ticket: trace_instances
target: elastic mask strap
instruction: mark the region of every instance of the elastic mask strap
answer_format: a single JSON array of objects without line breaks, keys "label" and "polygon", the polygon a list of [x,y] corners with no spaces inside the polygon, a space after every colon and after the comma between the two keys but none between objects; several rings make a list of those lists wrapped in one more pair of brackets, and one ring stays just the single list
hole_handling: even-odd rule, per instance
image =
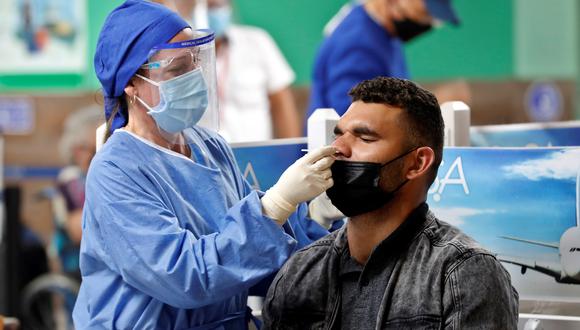
[{"label": "elastic mask strap", "polygon": [[152,80],[139,74],[136,74],[136,76],[155,86],[159,87],[160,85],[159,83]]},{"label": "elastic mask strap", "polygon": [[387,162],[382,165],[381,164],[381,168],[401,158],[418,149],[420,147],[415,147],[397,157]]},{"label": "elastic mask strap", "polygon": [[154,112],[154,110],[138,96],[135,96],[136,99],[150,112]]},{"label": "elastic mask strap", "polygon": [[[152,80],[139,74],[136,74],[136,76],[155,86],[159,87],[160,85],[159,83]],[[136,96],[135,97],[149,112],[153,112],[154,111],[151,106],[150,106],[141,99],[140,97]]]},{"label": "elastic mask strap", "polygon": [[[416,147],[408,151],[396,158],[390,161],[383,165],[383,167],[388,164],[400,158],[405,156],[413,151],[417,150],[420,147]],[[402,183],[398,185],[395,189],[390,192],[391,194],[395,194],[400,188],[408,182],[409,182],[409,179],[405,179]]]},{"label": "elastic mask strap", "polygon": [[409,179],[405,179],[404,181],[393,190],[389,193],[394,194],[401,188],[402,188],[402,186],[408,182],[409,182]]}]

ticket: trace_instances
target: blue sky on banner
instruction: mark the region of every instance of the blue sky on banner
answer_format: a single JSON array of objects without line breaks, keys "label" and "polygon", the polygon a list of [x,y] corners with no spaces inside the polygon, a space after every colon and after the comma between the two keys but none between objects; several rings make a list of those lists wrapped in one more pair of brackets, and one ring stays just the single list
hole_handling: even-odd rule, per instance
[{"label": "blue sky on banner", "polygon": [[500,236],[516,236],[528,239],[557,243],[565,230],[576,225],[576,182],[580,165],[580,148],[555,149],[493,149],[471,148],[447,148],[444,153],[444,162],[440,169],[437,180],[431,188],[428,201],[432,209],[441,219],[457,226],[478,240],[481,244],[495,252],[513,254],[515,250],[523,257],[545,258],[549,261],[558,262],[558,254],[539,246],[528,246],[523,250],[521,243],[504,239]]}]

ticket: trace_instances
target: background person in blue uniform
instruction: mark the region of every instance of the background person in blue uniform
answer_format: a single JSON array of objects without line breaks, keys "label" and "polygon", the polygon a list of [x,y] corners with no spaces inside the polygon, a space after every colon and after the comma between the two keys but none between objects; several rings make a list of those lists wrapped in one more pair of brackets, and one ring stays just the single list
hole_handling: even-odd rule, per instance
[{"label": "background person in blue uniform", "polygon": [[[100,34],[95,55],[95,67],[105,95],[105,109],[109,138],[93,159],[87,177],[80,264],[83,281],[73,314],[76,329],[243,329],[248,327],[246,302],[249,289],[277,270],[302,242],[297,243],[291,234],[308,226],[291,228],[287,221],[299,224],[306,212],[305,202],[332,186],[330,167],[333,162],[334,147],[326,147],[308,153],[285,171],[278,182],[264,194],[252,190],[239,171],[229,147],[218,133],[199,124],[215,129],[213,119],[217,118],[215,95],[215,55],[213,34],[209,31],[192,31],[178,15],[160,5],[146,1],[128,0],[109,15]],[[309,239],[303,231],[294,236]]]},{"label": "background person in blue uniform", "polygon": [[458,24],[459,20],[451,5],[451,0],[369,0],[364,4],[355,6],[350,12],[338,25],[329,37],[324,40],[317,54],[314,65],[310,101],[306,119],[318,108],[334,108],[339,115],[343,115],[351,103],[347,92],[361,81],[379,76],[386,76],[402,78],[409,78],[403,47],[403,43],[431,29],[437,20]]}]

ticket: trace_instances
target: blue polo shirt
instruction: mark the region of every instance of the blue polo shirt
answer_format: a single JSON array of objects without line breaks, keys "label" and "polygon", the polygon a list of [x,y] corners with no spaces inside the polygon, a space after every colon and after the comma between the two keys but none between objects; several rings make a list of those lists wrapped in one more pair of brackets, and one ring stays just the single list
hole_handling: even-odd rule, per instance
[{"label": "blue polo shirt", "polygon": [[351,103],[348,91],[361,81],[379,76],[388,76],[408,79],[409,75],[404,54],[402,42],[395,36],[390,35],[388,31],[367,14],[363,6],[359,5],[351,11],[328,38],[324,40],[318,52],[314,66],[310,101],[307,116],[308,118],[316,108],[334,108],[340,115],[344,114]]}]

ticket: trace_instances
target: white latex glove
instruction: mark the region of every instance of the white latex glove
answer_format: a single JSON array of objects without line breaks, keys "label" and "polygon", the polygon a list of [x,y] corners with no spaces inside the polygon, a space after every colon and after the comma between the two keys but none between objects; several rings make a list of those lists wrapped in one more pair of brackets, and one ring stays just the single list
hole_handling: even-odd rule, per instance
[{"label": "white latex glove", "polygon": [[328,229],[334,221],[339,220],[345,218],[345,215],[334,206],[330,200],[325,192],[324,192],[312,200],[309,205],[309,216],[323,227]]},{"label": "white latex glove", "polygon": [[329,146],[325,146],[310,152],[299,159],[284,172],[276,184],[268,190],[262,198],[262,208],[265,215],[273,219],[280,225],[284,224],[289,216],[295,211],[298,204],[302,202],[308,201],[325,191],[333,185],[332,174],[330,168],[335,159],[332,155],[336,152],[336,148]]}]

